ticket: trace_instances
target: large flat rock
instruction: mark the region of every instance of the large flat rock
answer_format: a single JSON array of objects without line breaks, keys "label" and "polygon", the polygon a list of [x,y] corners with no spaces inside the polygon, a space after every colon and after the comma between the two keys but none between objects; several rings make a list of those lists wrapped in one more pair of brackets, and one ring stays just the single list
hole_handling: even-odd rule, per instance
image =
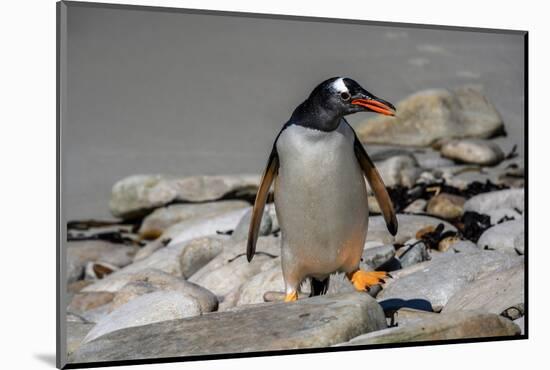
[{"label": "large flat rock", "polygon": [[139,231],[141,236],[148,237],[156,237],[160,235],[169,227],[177,223],[198,218],[202,219],[238,209],[246,208],[250,205],[246,202],[241,200],[228,200],[223,201],[200,203],[175,204],[159,208],[154,211],[144,219]]},{"label": "large flat rock", "polygon": [[447,314],[431,315],[425,319],[405,327],[396,327],[378,331],[359,336],[346,343],[340,344],[343,346],[394,343],[401,343],[421,341],[442,340],[477,338],[511,336],[519,335],[521,331],[520,327],[507,319],[495,314],[472,311],[464,311]]},{"label": "large flat rock", "polygon": [[483,232],[478,241],[477,244],[480,248],[492,249],[511,253],[515,255],[519,253],[516,250],[516,238],[521,238],[521,236],[525,237],[524,232],[525,222],[523,218],[516,220],[503,222],[492,227]]},{"label": "large flat rock", "polygon": [[234,230],[242,218],[250,208],[250,207],[217,214],[216,216],[188,220],[177,223],[167,228],[161,236],[162,239],[170,239],[171,241],[169,245],[175,244],[191,240],[196,238],[215,235],[219,232]]},{"label": "large flat rock", "polygon": [[404,300],[419,299],[429,301],[436,311],[441,310],[453,295],[474,281],[485,277],[492,273],[510,268],[522,262],[522,257],[496,251],[480,251],[468,253],[448,254],[432,260],[414,265],[406,269],[393,273],[394,279],[388,279],[385,287],[377,297],[379,300],[400,299]]},{"label": "large flat rock", "polygon": [[128,218],[140,217],[154,209],[176,201],[181,202],[196,202],[213,201],[231,195],[239,196],[248,195],[254,195],[260,180],[258,175],[197,176],[177,178],[160,175],[133,175],[118,181],[113,187],[109,205],[111,212],[115,217]]},{"label": "large flat rock", "polygon": [[524,269],[523,262],[509,269],[497,272],[489,275],[469,285],[451,297],[442,312],[447,312],[465,310],[477,310],[499,314],[512,307],[516,307],[523,306],[525,300],[524,285]]},{"label": "large flat rock", "polygon": [[361,142],[380,144],[394,144],[408,146],[429,146],[438,139],[471,137],[480,138],[489,138],[502,129],[503,125],[502,119],[496,109],[483,95],[480,88],[469,86],[465,86],[454,90],[436,89],[420,91],[408,97],[397,104],[397,113],[396,117],[378,116],[368,119],[355,127]]},{"label": "large flat rock", "polygon": [[367,294],[355,292],[336,295],[329,295],[300,300],[292,303],[276,303],[256,305],[239,310],[213,313],[195,317],[162,322],[119,330],[102,336],[84,344],[70,357],[70,362],[89,362],[152,358],[276,350],[302,348],[324,347],[347,341],[362,334],[386,328],[386,322],[383,311],[379,304]]}]

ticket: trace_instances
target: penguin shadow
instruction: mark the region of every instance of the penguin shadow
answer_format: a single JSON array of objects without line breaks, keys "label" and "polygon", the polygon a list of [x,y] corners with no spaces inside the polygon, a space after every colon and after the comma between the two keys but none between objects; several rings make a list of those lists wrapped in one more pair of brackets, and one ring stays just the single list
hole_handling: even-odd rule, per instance
[{"label": "penguin shadow", "polygon": [[392,298],[384,300],[378,302],[381,306],[385,314],[386,318],[390,318],[390,322],[389,326],[392,327],[398,326],[395,321],[397,311],[402,308],[406,308],[430,312],[434,312],[432,305],[429,301],[421,298],[407,300],[398,298]]}]

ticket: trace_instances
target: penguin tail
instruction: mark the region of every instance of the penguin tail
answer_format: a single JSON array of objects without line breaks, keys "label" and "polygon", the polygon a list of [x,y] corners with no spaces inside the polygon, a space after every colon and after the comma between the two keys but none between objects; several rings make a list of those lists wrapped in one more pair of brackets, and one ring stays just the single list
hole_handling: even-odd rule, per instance
[{"label": "penguin tail", "polygon": [[329,276],[323,280],[319,280],[312,277],[310,278],[311,292],[309,296],[312,297],[326,294],[328,289],[329,285],[330,276]]}]

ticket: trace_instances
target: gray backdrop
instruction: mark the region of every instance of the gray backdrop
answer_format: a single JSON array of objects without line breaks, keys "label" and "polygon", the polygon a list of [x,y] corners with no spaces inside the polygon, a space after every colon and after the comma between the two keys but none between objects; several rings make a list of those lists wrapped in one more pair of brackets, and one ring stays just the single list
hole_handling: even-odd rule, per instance
[{"label": "gray backdrop", "polygon": [[[179,175],[239,173],[254,173],[262,170],[273,139],[296,105],[300,103],[317,83],[329,77],[339,75],[352,77],[373,93],[394,103],[418,90],[428,88],[450,88],[470,83],[483,84],[487,95],[503,116],[508,132],[523,152],[524,66],[523,36],[516,34],[503,34],[371,25],[341,24],[228,16],[172,13],[149,10],[130,10],[71,5],[68,9],[68,54],[67,115],[63,123],[64,199],[68,219],[107,218],[110,189],[114,182],[128,175],[140,173],[161,173]],[[351,116],[352,124],[368,116]]]}]

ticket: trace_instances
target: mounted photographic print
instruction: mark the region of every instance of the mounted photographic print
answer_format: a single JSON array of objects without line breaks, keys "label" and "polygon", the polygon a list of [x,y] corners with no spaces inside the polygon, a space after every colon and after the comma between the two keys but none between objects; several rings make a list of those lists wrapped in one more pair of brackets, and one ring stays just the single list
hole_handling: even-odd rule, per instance
[{"label": "mounted photographic print", "polygon": [[58,2],[58,367],[65,368],[369,349],[527,338],[527,158],[527,32],[423,25],[74,2]]}]

